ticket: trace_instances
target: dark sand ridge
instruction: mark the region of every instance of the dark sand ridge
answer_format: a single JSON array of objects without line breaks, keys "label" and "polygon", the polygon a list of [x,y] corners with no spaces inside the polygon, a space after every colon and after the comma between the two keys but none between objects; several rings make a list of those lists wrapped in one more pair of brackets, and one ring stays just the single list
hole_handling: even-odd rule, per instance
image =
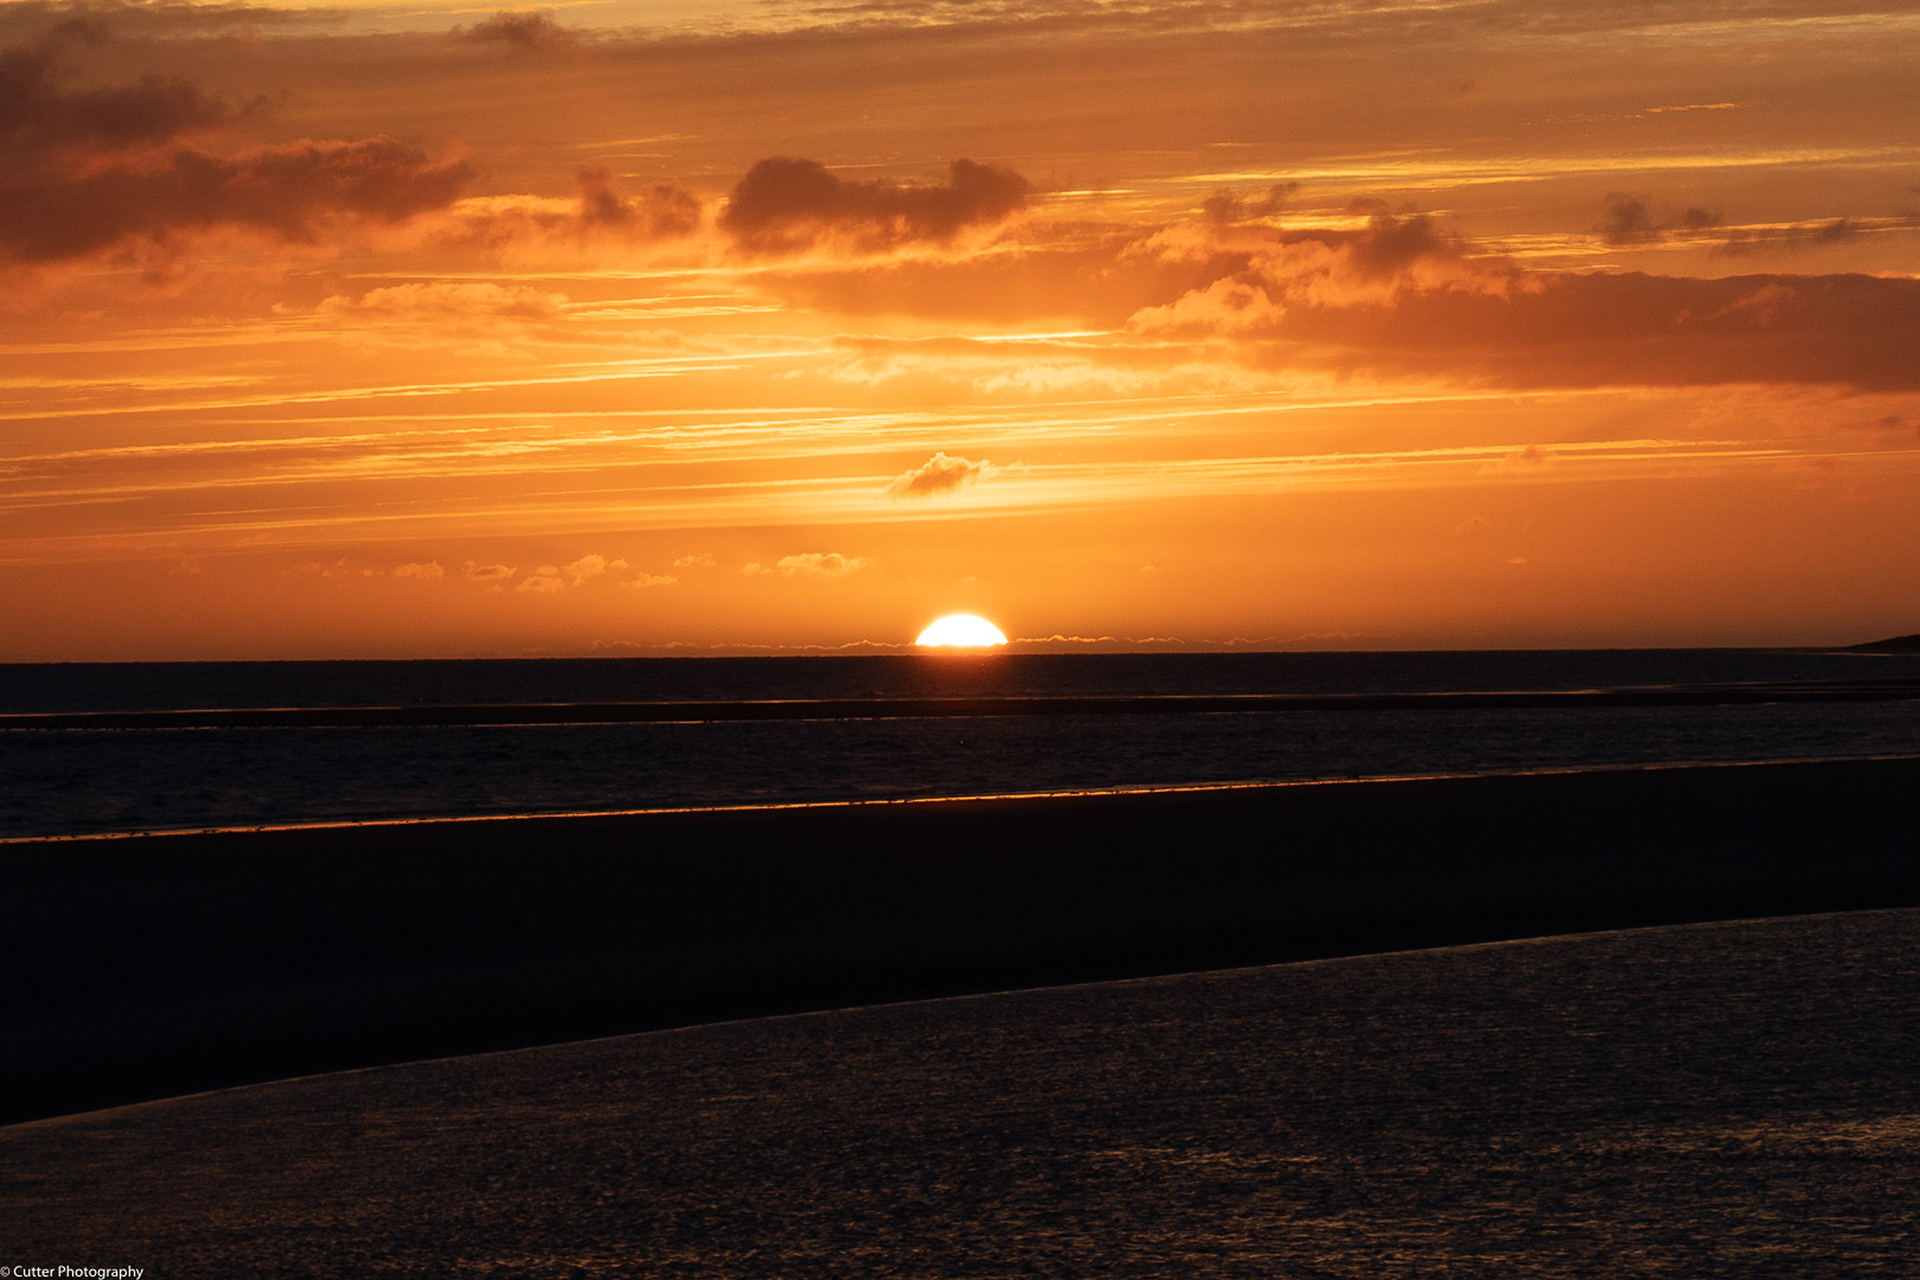
[{"label": "dark sand ridge", "polygon": [[0,926],[15,964],[0,1007],[10,1044],[0,1059],[1,1119],[11,1121],[292,1075],[800,1009],[1632,925],[1920,903],[1920,866],[1910,820],[1920,758],[1245,788],[1241,789],[325,828],[26,843],[0,847]]}]

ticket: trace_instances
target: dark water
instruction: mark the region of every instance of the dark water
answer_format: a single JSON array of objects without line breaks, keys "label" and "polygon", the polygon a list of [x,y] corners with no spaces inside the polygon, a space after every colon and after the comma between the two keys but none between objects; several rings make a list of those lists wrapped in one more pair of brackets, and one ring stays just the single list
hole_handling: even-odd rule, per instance
[{"label": "dark water", "polygon": [[[1920,750],[1920,701],[1780,702],[1753,705],[1367,709],[1217,714],[776,720],[772,722],[456,726],[71,729],[0,729],[0,837],[514,813],[568,812],[1702,762],[1913,754]],[[1430,693],[1920,679],[1920,657],[1781,650],[1135,655],[74,665],[0,667],[0,714],[319,706],[341,707],[994,696],[998,697]]]},{"label": "dark water", "polygon": [[1735,1277],[1914,1276],[1920,1244],[1920,911],[1647,930],[990,996],[733,1024],[288,1082],[0,1130],[0,1219],[14,1264],[139,1265],[155,1275],[783,1277]]}]

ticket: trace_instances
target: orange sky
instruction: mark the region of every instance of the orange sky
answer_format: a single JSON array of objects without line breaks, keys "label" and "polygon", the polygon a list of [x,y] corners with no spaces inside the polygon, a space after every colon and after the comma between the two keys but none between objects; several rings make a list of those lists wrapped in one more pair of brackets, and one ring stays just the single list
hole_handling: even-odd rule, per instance
[{"label": "orange sky", "polygon": [[0,660],[750,652],[902,646],[939,613],[979,612],[1028,645],[1297,648],[1836,643],[1920,630],[1920,18],[1907,3],[1396,2],[586,3],[503,15],[461,6],[11,3],[0,18]]}]

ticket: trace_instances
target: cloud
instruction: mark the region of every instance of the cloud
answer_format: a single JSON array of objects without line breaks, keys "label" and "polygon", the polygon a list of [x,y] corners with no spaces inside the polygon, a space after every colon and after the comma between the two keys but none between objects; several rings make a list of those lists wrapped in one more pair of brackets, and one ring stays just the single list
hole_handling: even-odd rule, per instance
[{"label": "cloud", "polygon": [[425,319],[480,316],[525,319],[550,319],[559,316],[569,300],[565,295],[517,285],[504,286],[489,282],[441,282],[389,286],[369,290],[357,299],[334,295],[322,301],[317,308],[323,313]]},{"label": "cloud", "polygon": [[610,571],[628,569],[627,562],[621,559],[609,560],[599,554],[589,554],[564,566],[556,571],[546,567],[539,571],[543,574],[557,572],[564,575],[570,585],[579,586],[590,580],[604,575]]},{"label": "cloud", "polygon": [[611,243],[635,246],[676,243],[695,234],[704,222],[705,210],[697,196],[668,184],[655,184],[630,197],[621,195],[606,168],[584,165],[574,170],[578,196],[572,201],[520,195],[469,198],[453,209],[439,238],[455,244],[469,244],[509,254],[553,252],[576,255],[584,248],[603,248]]},{"label": "cloud", "polygon": [[292,243],[314,243],[327,225],[345,219],[391,224],[451,204],[474,171],[462,161],[439,161],[385,136],[351,141],[300,141],[220,156],[185,141],[216,130],[235,116],[231,109],[184,80],[147,77],[134,87],[63,89],[51,54],[14,49],[0,56],[0,263],[45,264],[77,259],[131,243],[175,253],[183,237],[223,229],[242,229]]},{"label": "cloud", "polygon": [[585,230],[607,230],[654,239],[689,236],[700,224],[703,209],[695,196],[666,184],[655,184],[630,200],[621,197],[614,189],[609,171],[601,167],[581,166],[574,172],[579,189],[579,222]]},{"label": "cloud", "polygon": [[1752,276],[1710,280],[1625,273],[1534,275],[1505,295],[1442,290],[1411,292],[1385,304],[1289,315],[1269,336],[1292,340],[1290,355],[1274,347],[1266,357],[1349,370],[1411,373],[1522,387],[1666,386],[1751,382],[1843,385],[1865,390],[1920,389],[1920,366],[1911,357],[1920,346],[1920,280],[1850,275],[1799,277]]},{"label": "cloud", "polygon": [[1360,236],[1274,232],[1271,246],[1245,255],[1215,254],[1206,260],[1214,276],[1168,302],[1138,310],[1129,324],[1138,333],[1213,342],[1254,368],[1415,377],[1532,389],[1788,382],[1880,390],[1920,389],[1920,279],[1850,274],[1815,276],[1755,275],[1709,279],[1624,272],[1538,272],[1470,252],[1420,220],[1379,217]]},{"label": "cloud", "polygon": [[887,488],[888,496],[896,498],[926,498],[957,491],[992,476],[999,469],[988,460],[974,461],[937,451],[927,462],[896,477]]},{"label": "cloud", "polygon": [[716,559],[712,555],[703,553],[679,555],[673,561],[673,566],[680,569],[697,568],[711,568],[716,566]]},{"label": "cloud", "polygon": [[836,552],[821,553],[815,552],[783,557],[770,567],[752,561],[742,568],[747,575],[808,576],[841,577],[870,567],[875,563],[867,557],[848,557]]},{"label": "cloud", "polygon": [[316,561],[306,563],[295,570],[287,571],[334,580],[342,580],[355,576],[351,563],[345,559],[339,559],[329,564]]},{"label": "cloud", "polygon": [[[547,564],[541,565],[515,584],[515,591],[548,596],[584,586],[604,578],[613,579],[631,569],[627,560],[590,553],[563,565]],[[471,580],[502,585],[513,578],[516,569],[502,564],[485,565],[469,560],[461,571]],[[623,581],[621,585],[642,589],[674,585],[679,578],[669,575],[653,575],[643,571]],[[441,577],[439,565],[407,566],[394,570],[395,576]]]},{"label": "cloud", "polygon": [[[1058,317],[1119,332],[1112,341],[972,346],[953,340],[859,340],[849,373],[871,380],[938,363],[950,376],[990,361],[997,369],[1042,370],[1054,365],[1084,382],[1113,371],[1168,377],[1292,374],[1383,377],[1520,390],[1787,383],[1888,391],[1920,389],[1920,279],[1898,275],[1772,273],[1710,278],[1615,271],[1541,271],[1478,250],[1426,215],[1374,212],[1360,229],[1185,223],[1122,242],[977,255],[961,260],[904,259],[865,267],[759,272],[754,283],[789,305],[854,313],[1029,323]],[[1006,373],[994,392],[1019,385]]]},{"label": "cloud", "polygon": [[1785,226],[1735,229],[1728,232],[1725,240],[1714,252],[1729,256],[1747,256],[1764,253],[1794,253],[1851,241],[1859,237],[1867,225],[1882,224],[1890,220],[1863,220],[1841,217],[1822,223],[1792,224]]},{"label": "cloud", "polygon": [[[1089,328],[1122,325],[1134,312],[1203,285],[1222,272],[1223,257],[1205,252],[1191,258],[1142,252],[1120,259],[1121,240],[1101,246],[971,255],[964,259],[902,257],[857,268],[762,270],[752,283],[786,305],[865,315],[894,315],[980,321],[1006,325],[1058,319]],[[1232,260],[1232,266],[1245,265],[1244,254]]]},{"label": "cloud", "polygon": [[191,0],[8,0],[0,5],[0,29],[9,39],[35,38],[47,45],[86,43],[97,45],[118,37],[127,41],[205,38],[237,34],[255,40],[265,31],[323,26],[337,29],[341,11],[303,10],[237,0],[233,2],[195,2]]},{"label": "cloud", "polygon": [[1297,181],[1290,180],[1270,185],[1263,195],[1250,199],[1228,189],[1219,189],[1202,202],[1202,211],[1208,221],[1218,225],[1231,225],[1249,218],[1267,217],[1280,212],[1288,199],[1302,185]]},{"label": "cloud", "polygon": [[436,580],[445,577],[445,568],[436,562],[400,564],[391,570],[391,575],[397,578],[427,580]]},{"label": "cloud", "polygon": [[462,42],[478,44],[503,44],[517,49],[534,50],[575,43],[578,36],[561,26],[547,13],[519,11],[502,11],[470,27],[456,26],[451,33]]},{"label": "cloud", "polygon": [[1025,207],[1031,189],[1026,179],[1011,170],[961,159],[951,162],[949,184],[936,188],[883,181],[857,182],[840,179],[815,160],[771,157],[757,162],[734,188],[718,223],[743,251],[760,256],[790,255],[829,244],[861,252],[880,252],[911,244],[949,244],[965,230],[995,226]]},{"label": "cloud", "polygon": [[1505,295],[1520,276],[1501,260],[1474,258],[1424,214],[1397,216],[1376,211],[1360,231],[1260,229],[1256,235],[1236,234],[1221,244],[1210,234],[1193,241],[1189,230],[1173,229],[1130,246],[1129,256],[1152,255],[1202,262],[1213,276],[1170,302],[1135,312],[1129,323],[1138,332],[1260,333],[1281,329],[1291,312],[1387,303],[1404,294],[1438,291]]},{"label": "cloud", "polygon": [[1644,245],[1659,242],[1671,231],[1698,233],[1718,227],[1722,220],[1720,215],[1696,206],[1690,206],[1671,216],[1656,220],[1645,197],[1614,191],[1604,198],[1605,218],[1594,228],[1608,244],[1618,246]]},{"label": "cloud", "polygon": [[1269,293],[1263,281],[1241,277],[1224,277],[1183,295],[1171,304],[1141,310],[1132,319],[1133,328],[1149,332],[1159,330],[1187,331],[1204,330],[1216,333],[1231,333],[1263,330],[1279,325],[1286,312]]},{"label": "cloud", "polygon": [[1842,424],[1852,429],[1871,431],[1887,435],[1912,436],[1920,439],[1920,413],[1910,414],[1886,414],[1863,422],[1855,421]]},{"label": "cloud", "polygon": [[1505,455],[1493,469],[1499,473],[1512,474],[1534,474],[1552,467],[1558,460],[1555,454],[1537,444],[1530,443],[1522,448]]},{"label": "cloud", "polygon": [[1643,199],[1616,192],[1608,195],[1604,201],[1607,211],[1606,218],[1595,228],[1609,244],[1622,245],[1651,242],[1657,240],[1659,236]]},{"label": "cloud", "polygon": [[569,588],[577,588],[597,579],[630,568],[624,559],[610,559],[598,554],[589,554],[567,564],[558,566],[550,564],[540,566],[516,584],[516,591],[540,594],[554,594]]},{"label": "cloud", "polygon": [[228,121],[231,112],[224,103],[203,94],[190,82],[150,75],[131,87],[63,91],[58,85],[58,67],[51,51],[13,49],[0,52],[0,172],[13,179],[63,162],[80,163],[157,147],[188,135],[214,130]]},{"label": "cloud", "polygon": [[105,155],[61,173],[12,184],[0,204],[0,259],[29,264],[75,260],[131,241],[171,250],[183,236],[226,228],[249,230],[290,243],[316,243],[324,226],[341,218],[392,224],[451,203],[473,172],[463,161],[440,162],[386,137],[349,142],[308,141],[254,149],[226,158],[183,147],[156,159],[131,160]]}]

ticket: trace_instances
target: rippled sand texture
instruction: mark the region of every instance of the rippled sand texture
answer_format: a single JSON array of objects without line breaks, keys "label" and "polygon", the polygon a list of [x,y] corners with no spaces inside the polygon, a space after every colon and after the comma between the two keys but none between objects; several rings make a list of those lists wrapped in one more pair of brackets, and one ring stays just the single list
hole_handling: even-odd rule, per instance
[{"label": "rippled sand texture", "polygon": [[0,1130],[0,1214],[13,1260],[147,1266],[151,1275],[914,1276],[1724,1276],[1911,1275],[1920,1183],[1920,910],[1640,931],[1031,992],[742,1023],[293,1081]]}]

